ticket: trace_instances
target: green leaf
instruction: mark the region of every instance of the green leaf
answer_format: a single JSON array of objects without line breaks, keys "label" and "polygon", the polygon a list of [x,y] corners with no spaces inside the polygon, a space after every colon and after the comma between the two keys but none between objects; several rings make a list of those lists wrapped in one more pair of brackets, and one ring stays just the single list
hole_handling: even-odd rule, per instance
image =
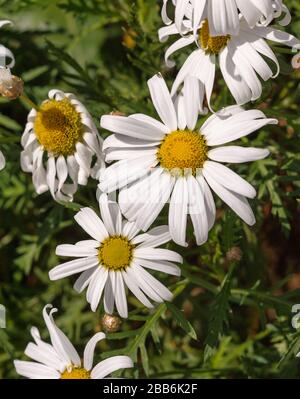
[{"label": "green leaf", "polygon": [[210,357],[213,349],[217,344],[221,335],[222,335],[224,326],[228,324],[228,314],[230,310],[229,299],[231,291],[231,287],[233,274],[235,268],[235,264],[233,264],[230,270],[227,274],[222,283],[220,291],[217,295],[209,310],[210,315],[208,327],[208,333],[204,343],[205,347],[204,356],[205,361]]},{"label": "green leaf", "polygon": [[166,302],[167,307],[172,313],[180,327],[189,335],[192,339],[197,340],[197,335],[193,327],[189,321],[185,319],[185,318],[182,312],[173,304],[169,302]]}]

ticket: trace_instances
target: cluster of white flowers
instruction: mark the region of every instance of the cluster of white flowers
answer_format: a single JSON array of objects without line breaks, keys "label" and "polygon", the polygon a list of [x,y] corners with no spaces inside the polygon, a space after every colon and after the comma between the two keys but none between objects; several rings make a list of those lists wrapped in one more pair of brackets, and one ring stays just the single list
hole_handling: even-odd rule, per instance
[{"label": "cluster of white flowers", "polygon": [[[100,126],[113,133],[103,141],[88,111],[74,95],[57,90],[50,91],[48,99],[30,112],[22,138],[21,166],[24,171],[32,173],[33,184],[38,195],[48,190],[56,201],[72,201],[79,185],[86,185],[90,176],[99,180],[98,198],[101,218],[91,208],[82,208],[75,216],[76,221],[91,238],[75,243],[57,246],[56,255],[77,258],[56,266],[49,274],[51,281],[81,273],[73,288],[80,293],[87,288],[86,299],[95,312],[102,299],[106,313],[112,314],[115,307],[120,316],[126,318],[128,314],[126,291],[130,290],[142,304],[149,308],[153,307],[151,300],[156,303],[172,300],[172,293],[146,269],[180,277],[180,269],[176,263],[183,263],[182,257],[176,252],[158,247],[172,240],[180,246],[188,246],[186,234],[188,219],[192,223],[196,242],[199,246],[205,243],[215,222],[216,208],[213,193],[220,197],[249,226],[255,224],[255,217],[247,200],[256,197],[256,189],[224,164],[249,162],[262,159],[269,155],[269,150],[229,144],[270,124],[277,124],[276,119],[266,117],[262,111],[254,109],[244,110],[241,105],[259,99],[262,93],[262,82],[276,77],[280,73],[279,62],[267,41],[276,42],[296,49],[300,49],[300,40],[273,25],[277,18],[280,25],[287,25],[291,18],[288,9],[280,0],[163,0],[162,17],[165,26],[158,30],[159,40],[164,41],[171,37],[180,37],[166,50],[165,61],[169,68],[176,64],[170,60],[171,54],[189,46],[192,51],[179,71],[170,92],[161,74],[157,74],[148,81],[150,95],[159,120],[143,114],[102,116]],[[50,334],[52,345],[45,344],[41,339],[37,329],[31,329],[35,344],[29,343],[25,353],[38,363],[15,361],[17,373],[30,378],[101,378],[119,368],[133,367],[131,360],[124,356],[105,360],[92,369],[92,362],[95,345],[105,334],[97,333],[86,346],[83,366],[75,349],[62,332],[56,327],[52,318],[53,309],[49,315],[45,307],[44,318]],[[219,68],[235,102],[232,106],[214,112],[211,102],[217,67]],[[168,225],[150,227],[169,201]],[[205,108],[205,100],[212,115],[199,127],[198,116],[209,111]],[[12,58],[11,64],[5,66],[12,67],[13,57],[10,51],[1,46],[0,54]],[[118,201],[111,199],[118,191]],[[1,27],[8,22],[2,20]]]}]

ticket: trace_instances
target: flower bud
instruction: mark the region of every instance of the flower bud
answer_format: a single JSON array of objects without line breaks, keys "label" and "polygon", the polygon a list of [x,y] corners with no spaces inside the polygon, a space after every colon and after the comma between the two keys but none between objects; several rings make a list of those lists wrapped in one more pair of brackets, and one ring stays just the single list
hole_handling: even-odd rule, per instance
[{"label": "flower bud", "polygon": [[24,85],[22,79],[16,76],[12,75],[10,70],[11,69],[2,67],[1,69],[0,67],[0,95],[11,100],[17,99],[19,97],[23,94],[23,87]]},{"label": "flower bud", "polygon": [[117,316],[113,315],[105,314],[102,319],[101,323],[104,330],[109,333],[117,332],[119,329],[121,325],[121,319]]},{"label": "flower bud", "polygon": [[228,252],[226,253],[226,257],[227,261],[232,262],[239,262],[242,258],[243,254],[240,248],[236,246],[230,248]]}]

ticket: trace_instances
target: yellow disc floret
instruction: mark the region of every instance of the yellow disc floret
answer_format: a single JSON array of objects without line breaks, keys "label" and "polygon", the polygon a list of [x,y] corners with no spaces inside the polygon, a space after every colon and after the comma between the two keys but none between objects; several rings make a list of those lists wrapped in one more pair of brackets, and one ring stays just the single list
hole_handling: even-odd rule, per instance
[{"label": "yellow disc floret", "polygon": [[74,153],[76,143],[82,139],[83,130],[80,115],[69,99],[65,98],[59,101],[55,100],[48,100],[42,104],[37,113],[34,124],[34,130],[38,140],[43,147],[49,152],[56,156],[61,155],[67,156]]},{"label": "yellow disc floret", "polygon": [[162,167],[174,172],[179,169],[183,173],[187,170],[195,174],[197,169],[203,168],[202,167],[207,158],[207,147],[205,138],[201,133],[188,130],[178,130],[169,134],[165,137],[158,150],[157,157]]},{"label": "yellow disc floret", "polygon": [[134,247],[129,241],[126,237],[118,236],[110,236],[101,243],[98,254],[99,260],[102,265],[108,269],[115,271],[122,270],[126,269],[130,265],[133,255],[133,251]]},{"label": "yellow disc floret", "polygon": [[199,30],[199,42],[203,50],[208,54],[219,54],[221,50],[227,46],[227,44],[231,37],[230,35],[211,37],[213,36],[210,36],[209,24],[207,19],[205,20],[204,20],[200,29]]},{"label": "yellow disc floret", "polygon": [[91,379],[90,372],[83,368],[79,367],[73,367],[69,370],[70,369],[66,369],[62,374],[61,372],[61,379]]}]

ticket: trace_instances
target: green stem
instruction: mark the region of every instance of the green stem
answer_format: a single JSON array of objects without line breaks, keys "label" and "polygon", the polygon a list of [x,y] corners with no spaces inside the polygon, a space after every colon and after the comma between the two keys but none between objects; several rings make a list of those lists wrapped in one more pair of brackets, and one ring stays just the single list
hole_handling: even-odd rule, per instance
[{"label": "green stem", "polygon": [[24,91],[23,93],[19,98],[21,99],[32,108],[33,108],[37,111],[39,111],[39,108],[25,93]]}]

